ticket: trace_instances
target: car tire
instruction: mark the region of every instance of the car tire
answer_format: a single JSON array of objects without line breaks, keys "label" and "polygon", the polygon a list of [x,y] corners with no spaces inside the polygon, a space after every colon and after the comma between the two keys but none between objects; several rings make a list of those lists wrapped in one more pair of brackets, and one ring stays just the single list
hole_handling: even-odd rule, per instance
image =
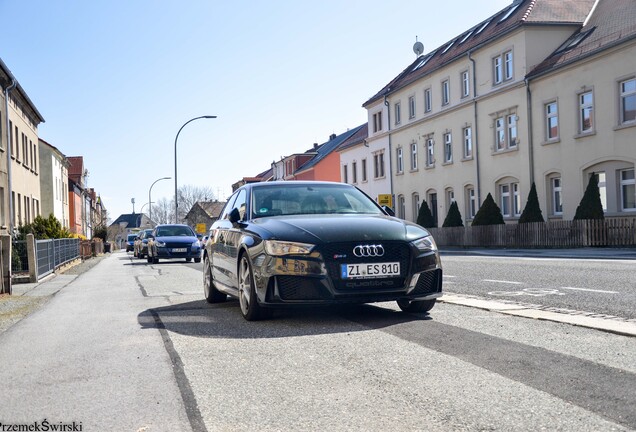
[{"label": "car tire", "polygon": [[252,268],[247,254],[243,254],[240,258],[238,272],[238,294],[241,313],[247,321],[255,321],[265,318],[269,315],[268,310],[264,309],[259,305],[255,288]]},{"label": "car tire", "polygon": [[154,258],[153,256],[153,262],[154,264],[158,264],[159,262],[159,258],[155,256]]},{"label": "car tire", "polygon": [[223,293],[216,289],[213,278],[212,273],[212,268],[208,256],[204,260],[203,276],[204,292],[205,298],[208,303],[221,303],[227,301],[227,295]]},{"label": "car tire", "polygon": [[201,262],[201,258],[194,258],[194,262],[196,263],[200,263]]},{"label": "car tire", "polygon": [[436,299],[426,300],[418,300],[398,299],[397,303],[401,310],[405,312],[427,312],[431,310],[434,306],[436,302]]},{"label": "car tire", "polygon": [[189,257],[185,259],[186,261],[187,262],[191,262],[193,260],[191,259],[193,258]]},{"label": "car tire", "polygon": [[140,253],[139,255],[138,253],[138,258],[140,259],[144,259],[145,255]]}]

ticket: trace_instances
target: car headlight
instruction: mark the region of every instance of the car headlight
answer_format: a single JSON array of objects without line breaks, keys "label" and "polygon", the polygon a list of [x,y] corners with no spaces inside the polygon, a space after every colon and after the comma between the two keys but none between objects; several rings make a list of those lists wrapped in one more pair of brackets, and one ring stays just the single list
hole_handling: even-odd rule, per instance
[{"label": "car headlight", "polygon": [[264,243],[265,249],[268,254],[273,256],[294,255],[302,255],[311,253],[315,245],[302,243],[271,240],[265,240]]},{"label": "car headlight", "polygon": [[412,242],[414,246],[415,246],[421,251],[437,251],[438,249],[436,244],[432,236],[427,236],[419,239]]},{"label": "car headlight", "polygon": [[154,242],[157,247],[164,247],[166,246],[165,242],[164,242],[158,240]]},{"label": "car headlight", "polygon": [[196,242],[193,242],[191,246],[194,248],[200,247],[200,243],[198,241],[194,241]]}]

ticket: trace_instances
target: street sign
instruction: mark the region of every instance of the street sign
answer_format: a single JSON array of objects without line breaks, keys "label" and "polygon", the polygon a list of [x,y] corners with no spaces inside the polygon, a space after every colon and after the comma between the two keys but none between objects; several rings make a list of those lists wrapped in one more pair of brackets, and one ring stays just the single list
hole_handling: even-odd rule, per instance
[{"label": "street sign", "polygon": [[378,194],[378,202],[381,206],[385,205],[389,207],[393,207],[392,199],[392,195],[390,194]]},{"label": "street sign", "polygon": [[198,223],[197,225],[196,223],[196,232],[200,234],[205,234],[206,232],[206,224],[202,223]]}]

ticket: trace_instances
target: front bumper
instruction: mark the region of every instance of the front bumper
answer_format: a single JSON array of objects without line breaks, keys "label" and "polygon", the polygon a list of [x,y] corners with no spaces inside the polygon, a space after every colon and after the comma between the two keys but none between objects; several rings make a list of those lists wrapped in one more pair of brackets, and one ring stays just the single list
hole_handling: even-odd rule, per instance
[{"label": "front bumper", "polygon": [[[366,303],[392,301],[400,299],[424,300],[442,297],[442,270],[438,252],[432,250],[422,252],[413,247],[401,245],[391,259],[400,260],[402,268],[399,277],[355,279],[342,279],[339,269],[342,262],[331,260],[324,261],[322,253],[318,252],[302,257],[271,257],[263,253],[253,258],[254,279],[259,302],[265,306],[306,305],[352,303]],[[327,257],[336,255],[326,255],[330,251],[323,251]]]}]

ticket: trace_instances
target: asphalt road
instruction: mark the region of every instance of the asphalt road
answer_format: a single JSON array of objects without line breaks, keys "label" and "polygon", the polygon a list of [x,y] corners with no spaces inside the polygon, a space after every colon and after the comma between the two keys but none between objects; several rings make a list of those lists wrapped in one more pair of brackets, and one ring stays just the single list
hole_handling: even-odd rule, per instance
[{"label": "asphalt road", "polygon": [[258,322],[243,321],[236,300],[213,306],[203,301],[201,271],[179,262],[150,265],[117,252],[64,287],[44,307],[0,335],[0,381],[3,385],[0,424],[37,421],[82,422],[84,431],[220,431],[265,430],[403,431],[420,430],[449,431],[505,430],[618,431],[636,429],[636,339],[565,324],[522,318],[441,302],[428,314],[404,314],[394,303],[278,312],[273,320]]},{"label": "asphalt road", "polygon": [[636,320],[636,261],[630,260],[502,257],[488,256],[444,256],[442,261],[444,269],[444,289],[448,292],[480,296],[484,298],[536,304],[543,306],[608,315],[630,320]]}]

